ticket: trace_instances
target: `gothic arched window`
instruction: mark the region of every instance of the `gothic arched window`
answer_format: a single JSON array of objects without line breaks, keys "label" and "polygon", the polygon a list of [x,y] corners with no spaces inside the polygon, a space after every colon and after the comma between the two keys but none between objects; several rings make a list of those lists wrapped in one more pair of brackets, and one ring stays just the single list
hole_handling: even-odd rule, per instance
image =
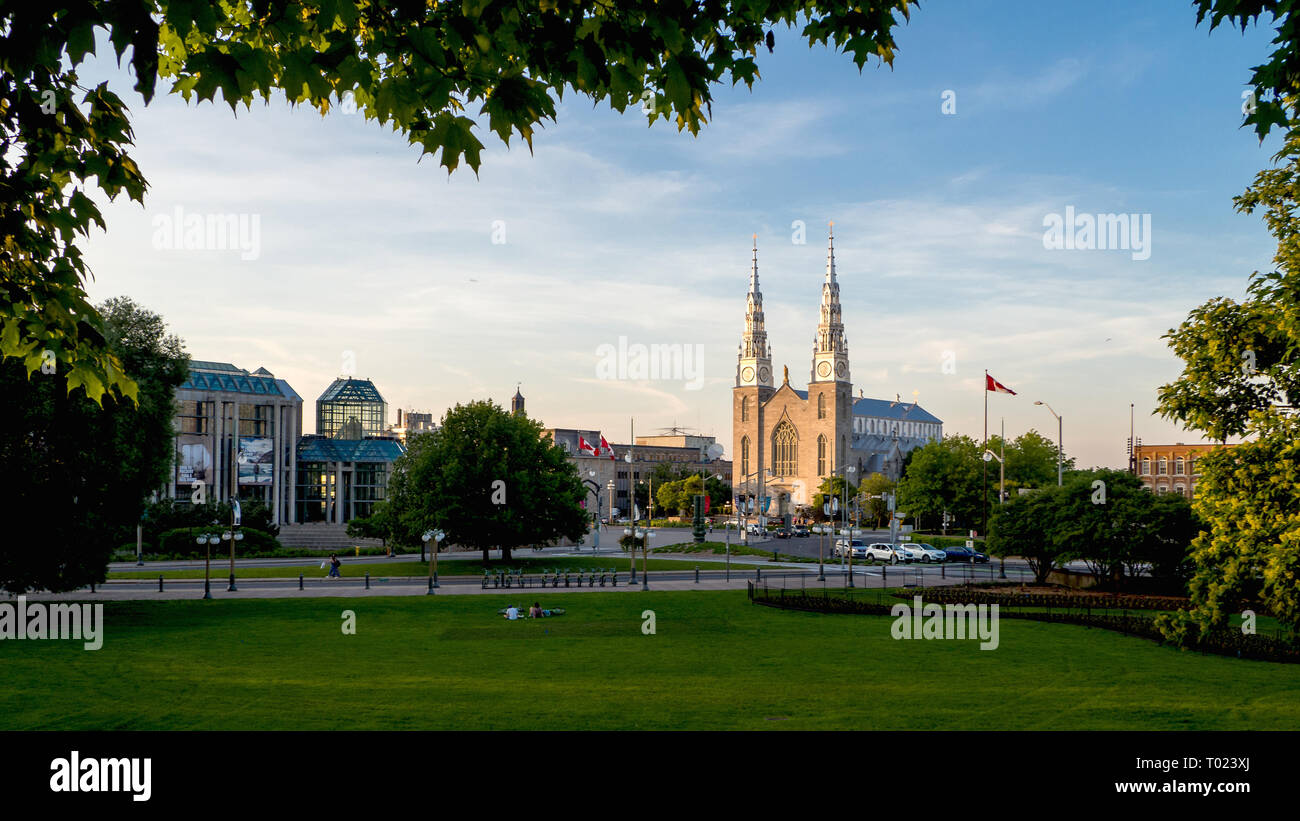
[{"label": "gothic arched window", "polygon": [[750,441],[748,436],[742,437],[741,448],[741,473],[742,477],[748,476],[750,472],[750,459],[749,455],[750,449]]},{"label": "gothic arched window", "polygon": [[817,476],[826,476],[827,441],[825,435],[819,435],[817,442]]},{"label": "gothic arched window", "polygon": [[743,396],[741,404],[741,421],[746,423],[749,419],[749,396]]},{"label": "gothic arched window", "polygon": [[777,427],[773,435],[774,472],[780,476],[798,476],[797,455],[797,437],[794,427],[788,420],[784,420]]},{"label": "gothic arched window", "polygon": [[824,393],[819,393],[817,403],[817,418],[822,419],[826,418],[826,406]]}]

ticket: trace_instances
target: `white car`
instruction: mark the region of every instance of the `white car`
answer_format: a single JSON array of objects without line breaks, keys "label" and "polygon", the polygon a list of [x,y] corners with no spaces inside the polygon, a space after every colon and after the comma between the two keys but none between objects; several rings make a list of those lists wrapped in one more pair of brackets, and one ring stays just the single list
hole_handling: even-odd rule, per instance
[{"label": "white car", "polygon": [[924,563],[939,562],[944,562],[947,558],[946,552],[938,549],[926,543],[903,544],[913,556],[913,561],[919,561]]},{"label": "white car", "polygon": [[891,564],[910,561],[902,546],[886,543],[873,543],[866,548],[866,558]]},{"label": "white car", "polygon": [[866,544],[860,540],[852,540],[848,543],[844,538],[836,541],[833,552],[833,555],[838,558],[845,558],[849,557],[851,552],[852,558],[859,559],[864,559],[868,557]]}]

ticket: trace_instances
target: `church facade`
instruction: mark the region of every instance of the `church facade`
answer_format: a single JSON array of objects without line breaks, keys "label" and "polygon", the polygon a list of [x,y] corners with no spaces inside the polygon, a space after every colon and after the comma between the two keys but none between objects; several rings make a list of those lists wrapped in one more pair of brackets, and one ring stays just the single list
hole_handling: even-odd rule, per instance
[{"label": "church facade", "polygon": [[847,475],[853,485],[875,472],[898,479],[906,452],[942,437],[942,422],[917,404],[867,398],[860,389],[854,397],[847,341],[841,316],[840,291],[836,275],[832,232],[828,240],[826,272],[821,291],[820,317],[812,352],[810,378],[806,390],[792,387],[786,366],[781,385],[775,385],[771,351],[765,328],[755,241],[742,340],[739,347],[733,398],[733,490],[736,498],[753,500],[771,516],[791,514],[810,504],[825,477]]}]

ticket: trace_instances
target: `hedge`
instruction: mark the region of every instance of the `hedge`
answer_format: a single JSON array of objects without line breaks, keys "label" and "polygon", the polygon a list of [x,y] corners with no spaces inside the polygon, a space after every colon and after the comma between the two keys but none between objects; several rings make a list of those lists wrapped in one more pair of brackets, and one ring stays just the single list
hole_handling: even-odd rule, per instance
[{"label": "hedge", "polygon": [[[168,530],[159,537],[159,552],[173,555],[202,556],[206,554],[208,547],[197,544],[196,539],[200,534],[225,532],[220,528],[204,527],[191,527]],[[277,539],[264,531],[251,528],[239,528],[244,538],[236,543],[236,557],[246,553],[271,551],[283,549]],[[223,542],[212,546],[213,555],[229,555],[229,542]]]}]

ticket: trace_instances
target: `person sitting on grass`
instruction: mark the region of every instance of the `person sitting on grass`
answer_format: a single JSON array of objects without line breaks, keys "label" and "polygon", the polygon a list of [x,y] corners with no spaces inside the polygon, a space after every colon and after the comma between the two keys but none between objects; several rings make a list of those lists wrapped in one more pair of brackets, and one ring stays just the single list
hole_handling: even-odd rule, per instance
[{"label": "person sitting on grass", "polygon": [[505,618],[509,620],[517,620],[519,617],[519,610],[517,606],[512,605],[507,608],[505,615]]},{"label": "person sitting on grass", "polygon": [[539,618],[543,617],[543,612],[538,602],[535,602],[533,606],[530,608],[529,615],[530,618]]}]

